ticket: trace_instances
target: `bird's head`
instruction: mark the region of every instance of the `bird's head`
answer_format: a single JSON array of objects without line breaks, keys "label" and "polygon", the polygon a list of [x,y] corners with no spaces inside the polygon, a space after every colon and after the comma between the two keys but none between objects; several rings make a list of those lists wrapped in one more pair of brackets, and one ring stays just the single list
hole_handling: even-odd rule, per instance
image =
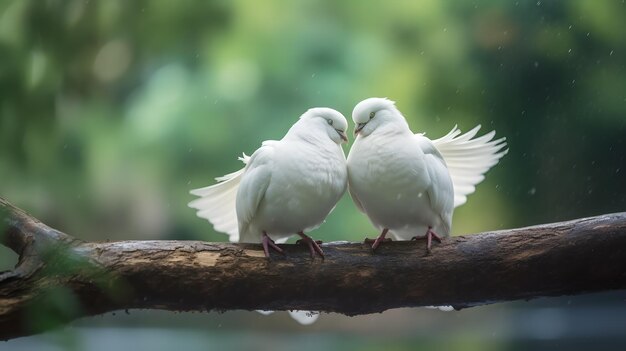
[{"label": "bird's head", "polygon": [[330,108],[311,108],[301,116],[301,120],[306,120],[307,124],[312,128],[318,128],[326,131],[328,135],[335,143],[339,144],[347,142],[348,140],[346,133],[348,126],[346,118],[339,112]]},{"label": "bird's head", "polygon": [[352,118],[355,124],[354,136],[360,135],[364,137],[369,135],[375,130],[383,126],[396,125],[408,126],[405,119],[397,109],[395,106],[395,102],[385,98],[369,98],[362,101],[355,106],[352,114]]}]

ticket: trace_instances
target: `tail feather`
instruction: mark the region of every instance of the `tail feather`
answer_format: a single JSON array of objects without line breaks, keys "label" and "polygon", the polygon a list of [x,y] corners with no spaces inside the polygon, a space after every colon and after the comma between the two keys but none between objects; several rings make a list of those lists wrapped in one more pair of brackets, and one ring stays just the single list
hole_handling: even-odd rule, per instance
[{"label": "tail feather", "polygon": [[[245,171],[245,166],[244,168],[217,178],[218,183],[210,186],[191,190],[190,193],[200,197],[190,202],[188,206],[197,210],[197,216],[206,219],[213,224],[215,230],[229,235],[229,241],[234,242],[239,241],[238,223],[236,211],[236,199],[237,193],[241,179]],[[245,165],[249,161],[250,157],[244,154],[239,158]]]}]

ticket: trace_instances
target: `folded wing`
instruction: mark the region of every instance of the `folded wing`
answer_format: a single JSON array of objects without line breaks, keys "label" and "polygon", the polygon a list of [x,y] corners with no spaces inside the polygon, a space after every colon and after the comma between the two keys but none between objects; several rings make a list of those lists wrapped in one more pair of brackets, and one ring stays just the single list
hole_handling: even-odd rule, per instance
[{"label": "folded wing", "polygon": [[260,242],[261,234],[259,230],[263,228],[257,228],[249,227],[257,213],[259,206],[263,200],[267,189],[271,181],[273,157],[274,151],[273,147],[265,144],[253,154],[245,170],[246,175],[241,181],[239,185],[241,192],[237,195],[236,202],[236,213],[238,216],[239,242]]}]

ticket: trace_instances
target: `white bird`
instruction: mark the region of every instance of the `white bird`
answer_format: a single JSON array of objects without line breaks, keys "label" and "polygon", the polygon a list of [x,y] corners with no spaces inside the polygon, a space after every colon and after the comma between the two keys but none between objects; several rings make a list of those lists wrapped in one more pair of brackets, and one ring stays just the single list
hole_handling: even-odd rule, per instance
[{"label": "white bird", "polygon": [[244,154],[241,159],[245,165],[243,169],[215,179],[220,183],[203,188],[192,190],[191,194],[201,197],[190,202],[189,206],[198,210],[197,215],[210,221],[216,230],[228,234],[231,242],[243,242],[262,243],[266,257],[270,258],[269,247],[282,254],[283,250],[274,243],[286,241],[291,235],[298,234],[308,246],[313,257],[316,253],[323,257],[324,253],[318,244],[304,233],[318,227],[333,209],[347,187],[347,177],[346,160],[341,144],[347,141],[347,120],[341,113],[329,108],[312,108],[305,112],[280,141],[266,141],[249,157]]},{"label": "white bird", "polygon": [[450,234],[453,209],[465,203],[468,195],[475,191],[475,186],[484,179],[484,173],[497,163],[507,152],[505,138],[494,140],[495,130],[473,140],[481,125],[464,134],[455,126],[447,135],[433,141],[422,134],[413,134],[404,117],[396,107],[394,102],[384,98],[369,98],[356,105],[352,113],[357,137],[348,155],[347,162],[350,194],[357,207],[368,216],[371,222],[381,233],[373,243],[372,249],[376,249],[389,233],[397,240],[426,238],[429,252],[432,239],[439,241]]}]

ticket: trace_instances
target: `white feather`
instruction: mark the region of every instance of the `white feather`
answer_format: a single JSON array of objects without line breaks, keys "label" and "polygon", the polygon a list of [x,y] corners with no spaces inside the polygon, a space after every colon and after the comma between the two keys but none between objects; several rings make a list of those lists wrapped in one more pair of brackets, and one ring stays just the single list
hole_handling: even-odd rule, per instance
[{"label": "white feather", "polygon": [[432,141],[434,145],[441,154],[446,163],[454,188],[454,207],[458,207],[467,201],[467,196],[475,191],[475,186],[484,179],[484,174],[493,166],[498,163],[499,159],[507,154],[505,138],[493,139],[496,131],[492,131],[480,137],[472,139],[477,133],[482,126],[479,125],[463,135],[456,125],[447,135]]},{"label": "white feather", "polygon": [[[281,141],[267,140],[250,156],[244,155],[239,158],[246,166],[238,171],[216,178],[218,184],[193,190],[189,193],[201,197],[190,202],[189,207],[197,209],[197,216],[206,219],[213,224],[215,230],[228,234],[230,242],[260,242],[262,232],[266,231],[275,242],[282,243],[299,231],[307,231],[317,228],[332,209],[346,188],[347,180],[344,155],[340,145],[332,138],[339,139],[339,135],[334,128],[347,129],[347,122],[343,116],[335,110],[319,108],[307,111]],[[328,133],[327,118],[336,119],[336,124],[330,128],[330,139]],[[298,206],[284,207],[288,203],[297,203]],[[259,215],[258,209],[266,211]],[[269,190],[269,198],[265,195]],[[280,222],[273,219],[281,218]]]},{"label": "white feather", "polygon": [[[317,228],[333,209],[347,187],[347,174],[346,161],[341,144],[346,139],[347,120],[339,112],[325,107],[307,110],[280,141],[266,141],[249,157],[243,154],[244,169],[216,178],[218,184],[194,190],[190,193],[201,198],[189,202],[189,206],[197,210],[197,215],[210,221],[216,230],[227,233],[232,242],[260,242],[265,233],[277,243],[285,242],[290,236]],[[313,312],[293,311],[289,314],[301,324],[312,324],[319,316]],[[271,311],[258,311],[265,314]]]},{"label": "white feather", "polygon": [[374,226],[380,230],[388,229],[393,238],[406,240],[414,236],[425,235],[430,229],[440,236],[449,236],[454,207],[464,204],[468,195],[475,191],[475,186],[484,179],[484,173],[506,153],[504,138],[493,140],[495,131],[476,138],[480,125],[464,134],[456,128],[442,138],[431,140],[421,134],[413,134],[404,118],[390,99],[372,98],[363,101],[355,106],[352,116],[359,134],[351,149],[347,160],[349,179],[349,191],[357,207],[367,215]]},{"label": "white feather", "polygon": [[[240,182],[246,167],[236,171],[214,179],[219,182],[215,185],[191,190],[190,193],[201,198],[189,202],[188,206],[197,210],[197,216],[206,219],[213,224],[215,230],[221,232],[226,233],[229,237],[229,241],[238,243],[239,239],[238,222],[236,212],[236,197]],[[239,159],[246,165],[251,158],[244,153]]]}]

